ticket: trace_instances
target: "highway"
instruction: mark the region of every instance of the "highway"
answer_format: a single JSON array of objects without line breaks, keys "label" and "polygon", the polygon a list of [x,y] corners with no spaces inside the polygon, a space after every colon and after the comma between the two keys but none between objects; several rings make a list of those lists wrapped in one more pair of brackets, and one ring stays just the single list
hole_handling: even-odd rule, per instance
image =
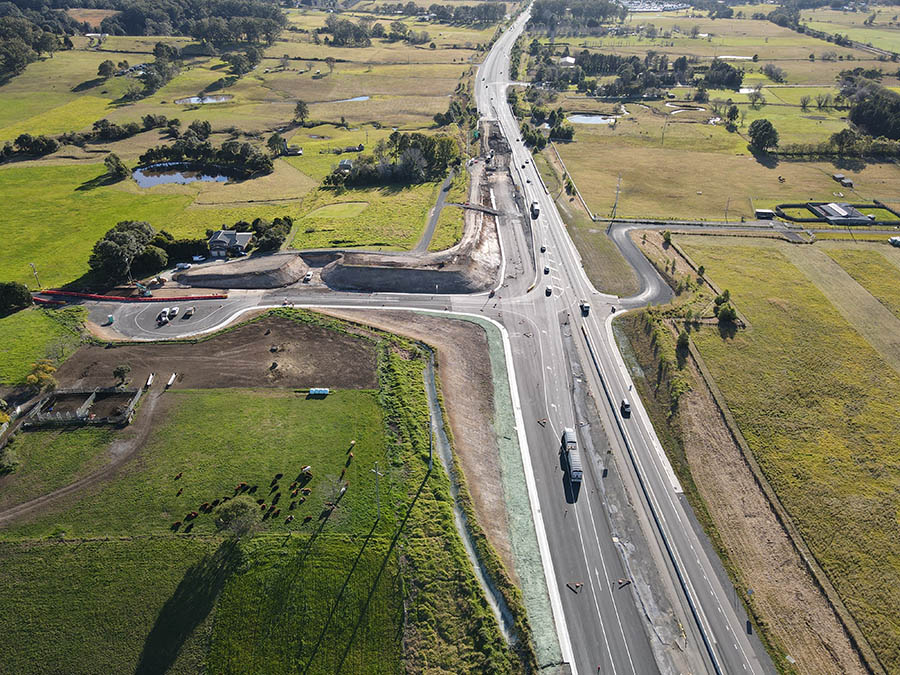
[{"label": "highway", "polygon": [[[476,102],[482,119],[496,120],[512,149],[510,171],[525,205],[536,201],[541,209],[530,236],[521,225],[526,218],[516,206],[512,194],[496,194],[498,211],[508,215],[498,226],[504,258],[503,273],[493,296],[337,292],[326,288],[298,285],[277,291],[233,291],[227,300],[193,302],[198,312],[190,321],[179,319],[160,329],[154,321],[160,305],[88,303],[92,320],[102,323],[107,313],[115,315],[115,330],[136,339],[156,339],[206,332],[255,307],[279,305],[408,308],[467,313],[492,318],[506,329],[521,421],[520,439],[526,441],[532,481],[530,495],[560,649],[573,674],[628,673],[635,675],[657,672],[770,673],[775,670],[757,641],[748,636],[743,610],[733,607],[733,589],[720,581],[718,561],[711,558],[695,529],[681,490],[639,399],[630,393],[633,386],[612,334],[613,310],[668,300],[671,291],[635,248],[622,241],[624,229],[612,233],[641,278],[641,292],[630,300],[596,292],[585,274],[578,253],[551,198],[546,192],[528,150],[519,140],[517,123],[505,99],[509,80],[509,51],[528,17],[527,10],[498,38],[476,75]],[[630,579],[620,542],[609,517],[601,482],[619,480],[634,507],[630,515],[646,539],[647,563],[655,569],[685,638],[679,645],[662,642]],[[612,457],[585,456],[583,484],[573,492],[558,455],[563,427],[576,427],[582,441],[590,420],[578,418],[573,392],[577,380],[594,396]],[[632,415],[623,418],[619,404],[624,397],[631,401]],[[583,298],[592,304],[586,317],[578,306]],[[573,360],[579,362],[584,375],[573,375]]]}]

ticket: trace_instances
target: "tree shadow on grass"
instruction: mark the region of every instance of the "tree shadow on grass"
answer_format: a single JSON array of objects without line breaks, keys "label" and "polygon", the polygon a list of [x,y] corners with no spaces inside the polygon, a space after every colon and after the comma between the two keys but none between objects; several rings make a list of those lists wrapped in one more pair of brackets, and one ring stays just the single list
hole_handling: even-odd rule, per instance
[{"label": "tree shadow on grass", "polygon": [[779,163],[779,158],[775,155],[760,150],[751,145],[747,145],[748,149],[757,162],[767,168],[773,169],[777,167]]},{"label": "tree shadow on grass", "polygon": [[76,188],[74,189],[77,191],[90,191],[102,187],[111,185],[121,181],[125,178],[113,176],[107,173],[104,173],[90,180],[86,181]]},{"label": "tree shadow on grass", "polygon": [[82,92],[95,87],[105,82],[107,80],[102,77],[98,77],[88,80],[84,81],[72,88],[72,92]]},{"label": "tree shadow on grass", "polygon": [[137,675],[148,675],[166,672],[175,661],[182,647],[193,632],[207,617],[227,579],[239,567],[241,556],[236,540],[228,540],[220,545],[216,551],[205,556],[187,571],[173,594],[161,609],[154,626],[147,637],[135,673]]}]

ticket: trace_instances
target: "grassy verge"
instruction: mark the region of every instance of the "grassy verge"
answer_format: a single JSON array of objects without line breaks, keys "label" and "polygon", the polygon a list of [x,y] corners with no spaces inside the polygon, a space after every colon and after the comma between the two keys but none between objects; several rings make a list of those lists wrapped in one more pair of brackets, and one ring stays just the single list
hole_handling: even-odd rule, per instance
[{"label": "grassy verge", "polygon": [[[428,212],[433,203],[439,183],[426,183],[409,187],[360,188],[338,191],[322,188],[313,192],[304,199],[301,208],[302,214],[296,225],[296,235],[292,244],[294,248],[370,247],[393,250],[413,248],[423,231]],[[355,206],[352,211],[336,210],[322,208],[351,203]]]},{"label": "grassy verge", "polygon": [[31,364],[40,359],[49,358],[55,362],[60,362],[72,353],[80,343],[82,323],[87,314],[83,307],[72,307],[54,310],[35,308],[24,310],[0,319],[0,385],[10,385],[20,383],[31,370]]}]

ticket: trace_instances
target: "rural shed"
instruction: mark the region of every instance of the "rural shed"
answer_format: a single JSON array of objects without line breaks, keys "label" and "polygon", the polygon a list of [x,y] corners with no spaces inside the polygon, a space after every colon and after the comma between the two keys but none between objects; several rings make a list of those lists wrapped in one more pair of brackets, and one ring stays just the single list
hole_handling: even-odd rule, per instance
[{"label": "rural shed", "polygon": [[249,244],[253,236],[253,232],[239,232],[232,230],[217,230],[209,239],[208,244],[211,256],[216,257],[224,257],[231,253],[241,253],[245,251]]},{"label": "rural shed", "polygon": [[846,179],[845,178],[844,174],[840,173],[836,173],[832,175],[833,180],[837,182],[841,182]]}]

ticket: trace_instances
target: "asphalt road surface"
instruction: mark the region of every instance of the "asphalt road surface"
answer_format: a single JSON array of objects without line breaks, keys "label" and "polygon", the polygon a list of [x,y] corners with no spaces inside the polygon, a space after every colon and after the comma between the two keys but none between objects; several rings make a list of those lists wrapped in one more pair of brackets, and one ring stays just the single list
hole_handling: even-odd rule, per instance
[{"label": "asphalt road surface", "polygon": [[[584,273],[578,253],[519,136],[518,126],[506,101],[510,48],[527,20],[526,11],[499,37],[477,73],[476,101],[481,117],[497,121],[512,148],[511,170],[520,201],[539,204],[540,216],[532,220],[532,236],[523,231],[521,211],[499,225],[504,261],[503,274],[493,294],[458,296],[391,293],[348,293],[300,284],[278,291],[232,291],[227,300],[189,302],[197,311],[190,319],[180,316],[162,328],[155,324],[160,305],[88,303],[92,320],[103,324],[108,313],[115,317],[114,329],[134,339],[159,339],[207,332],[253,308],[281,305],[410,308],[469,313],[494,319],[506,328],[521,420],[520,440],[526,440],[531,472],[529,489],[556,628],[564,659],[575,673],[648,673],[679,670],[719,673],[769,673],[775,670],[757,639],[748,635],[745,615],[734,603],[734,590],[721,580],[721,567],[695,529],[681,490],[640,401],[631,392],[631,381],[611,333],[612,310],[668,300],[671,291],[628,239],[625,228],[615,228],[611,234],[641,279],[640,294],[624,300],[597,292]],[[660,646],[644,610],[640,607],[626,572],[598,485],[605,480],[598,461],[584,461],[584,482],[574,494],[558,457],[563,427],[581,428],[574,409],[572,375],[563,339],[569,334],[585,373],[585,382],[601,409],[602,421],[622,474],[614,477],[625,484],[651,552],[646,563],[658,569],[674,612],[684,631],[683,644]],[[513,194],[496,194],[497,209],[508,214],[516,210]],[[623,418],[619,403],[624,398],[631,400],[632,414]],[[592,305],[586,317],[578,307],[583,299]],[[578,593],[566,585],[578,583]]]}]

